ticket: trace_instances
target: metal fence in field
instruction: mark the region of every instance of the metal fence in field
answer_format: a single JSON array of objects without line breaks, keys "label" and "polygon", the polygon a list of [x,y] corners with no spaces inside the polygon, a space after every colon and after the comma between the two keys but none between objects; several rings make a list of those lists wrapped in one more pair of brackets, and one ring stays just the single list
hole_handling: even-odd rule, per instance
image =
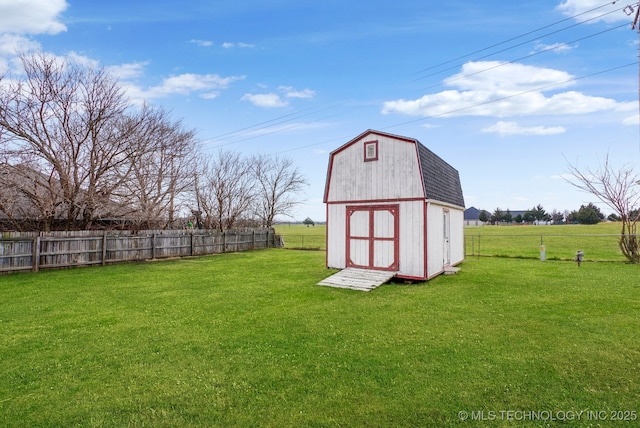
[{"label": "metal fence in field", "polygon": [[211,231],[199,230],[152,230],[135,232],[127,231],[104,232],[86,231],[38,233],[5,233],[0,236],[0,273],[85,266],[173,257],[180,257],[242,251],[279,246],[280,240],[273,229]]},{"label": "metal fence in field", "polygon": [[326,250],[326,238],[324,235],[320,236],[316,235],[305,235],[287,234],[285,237],[284,235],[282,239],[285,248],[292,249]]},{"label": "metal fence in field", "polygon": [[465,257],[479,257],[483,256],[525,258],[541,258],[547,260],[574,260],[578,251],[582,252],[586,261],[626,261],[619,247],[620,234],[481,234],[465,233]]}]

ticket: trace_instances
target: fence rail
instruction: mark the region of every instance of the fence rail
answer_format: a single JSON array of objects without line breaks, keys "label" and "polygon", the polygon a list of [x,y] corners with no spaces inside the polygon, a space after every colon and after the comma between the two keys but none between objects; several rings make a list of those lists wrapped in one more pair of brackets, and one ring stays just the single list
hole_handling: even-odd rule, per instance
[{"label": "fence rail", "polygon": [[325,235],[312,235],[292,234],[288,234],[285,236],[283,236],[283,243],[285,248],[294,249],[326,250],[326,239]]},{"label": "fence rail", "polygon": [[272,229],[257,229],[255,230],[203,231],[165,230],[132,232],[122,231],[97,234],[91,231],[37,233],[6,233],[0,236],[0,274],[14,272],[85,266],[173,257],[182,257],[242,251],[279,246],[279,238]]},{"label": "fence rail", "polygon": [[586,260],[597,261],[625,261],[619,246],[620,234],[491,234],[479,234],[465,233],[465,257],[478,257],[482,256],[528,258],[542,258],[552,260],[573,260],[578,251],[584,252]]}]

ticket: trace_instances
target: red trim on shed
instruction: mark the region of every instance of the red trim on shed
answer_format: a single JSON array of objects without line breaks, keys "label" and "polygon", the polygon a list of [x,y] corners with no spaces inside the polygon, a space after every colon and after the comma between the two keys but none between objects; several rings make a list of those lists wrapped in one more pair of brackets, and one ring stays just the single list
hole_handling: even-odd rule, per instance
[{"label": "red trim on shed", "polygon": [[[346,238],[345,247],[346,266],[389,271],[397,271],[399,267],[399,205],[372,205],[367,206],[346,206]],[[388,212],[392,218],[392,231],[385,227],[384,221],[376,217],[376,213],[383,213]],[[357,232],[352,229],[352,217],[357,213],[363,213],[359,220],[363,223]],[[392,255],[379,254],[387,251],[391,247]]]},{"label": "red trim on shed", "polygon": [[351,200],[336,201],[326,202],[327,205],[346,204],[376,204],[393,202],[396,203],[403,202],[407,202],[424,201],[424,198],[420,197],[418,198],[402,198],[380,199],[358,200],[357,199]]},{"label": "red trim on shed", "polygon": [[428,233],[429,233],[427,225],[428,225],[428,213],[429,203],[423,204],[424,214],[424,220],[423,224],[424,230],[423,242],[424,248],[424,265],[423,263],[424,270],[423,279],[427,279],[428,275]]},{"label": "red trim on shed", "polygon": [[325,254],[325,266],[328,267],[329,263],[328,264],[329,258],[328,244],[329,242],[329,225],[330,221],[329,216],[329,205],[325,203],[325,247],[326,245]]},{"label": "red trim on shed", "polygon": [[364,162],[377,161],[379,158],[378,151],[379,147],[377,139],[372,141],[366,141],[363,143],[364,153]]}]

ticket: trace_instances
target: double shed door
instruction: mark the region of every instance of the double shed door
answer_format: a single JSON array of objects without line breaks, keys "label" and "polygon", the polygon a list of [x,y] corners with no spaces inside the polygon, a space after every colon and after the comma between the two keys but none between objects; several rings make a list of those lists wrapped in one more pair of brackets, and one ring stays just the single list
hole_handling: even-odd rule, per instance
[{"label": "double shed door", "polygon": [[399,267],[399,205],[378,205],[376,206],[346,206],[346,263],[347,267],[352,267],[392,271],[398,271]]}]

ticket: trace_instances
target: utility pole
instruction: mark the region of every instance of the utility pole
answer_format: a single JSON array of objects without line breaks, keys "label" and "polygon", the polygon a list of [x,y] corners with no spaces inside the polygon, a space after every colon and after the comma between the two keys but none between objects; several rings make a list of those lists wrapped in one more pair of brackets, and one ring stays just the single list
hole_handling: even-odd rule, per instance
[{"label": "utility pole", "polygon": [[[640,61],[640,5],[636,4],[635,14],[632,25],[632,29],[636,30],[639,36],[638,51],[638,56]],[[639,63],[638,72],[638,108],[639,108],[638,112],[640,117],[640,65]],[[622,10],[629,16],[634,13],[634,8],[629,5]]]},{"label": "utility pole", "polygon": [[[639,31],[638,28],[639,19],[640,15],[640,6],[639,8],[636,4],[637,9],[635,12],[635,15],[634,20],[632,24],[632,29],[635,29]],[[634,11],[633,7],[629,5],[622,10],[629,15],[631,15]]]}]

